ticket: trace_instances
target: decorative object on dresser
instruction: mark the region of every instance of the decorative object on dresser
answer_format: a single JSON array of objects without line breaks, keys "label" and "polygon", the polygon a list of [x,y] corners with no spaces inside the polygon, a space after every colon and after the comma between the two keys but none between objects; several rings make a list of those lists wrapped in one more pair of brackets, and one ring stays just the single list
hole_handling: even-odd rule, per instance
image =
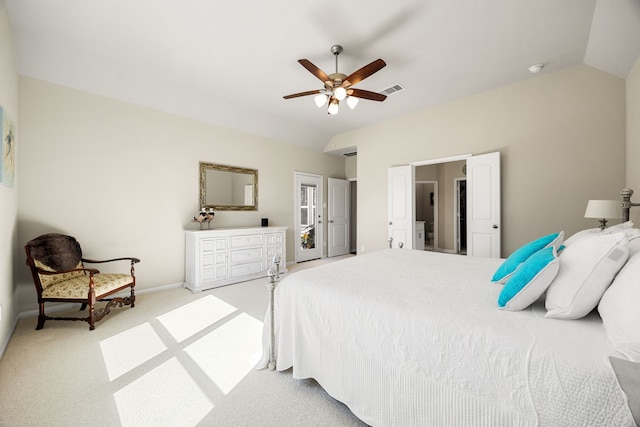
[{"label": "decorative object on dresser", "polygon": [[[89,322],[89,330],[95,329],[95,323],[107,315],[112,307],[127,305],[134,307],[135,297],[135,283],[134,264],[140,262],[139,258],[126,257],[104,260],[91,260],[83,257],[81,248],[75,237],[54,233],[38,236],[26,244],[27,264],[31,270],[38,297],[39,309],[38,323],[36,329],[42,329],[46,320],[81,320]],[[82,304],[81,311],[89,305],[89,315],[83,318],[77,317],[50,317],[45,315],[44,302],[73,302]],[[100,273],[96,268],[86,268],[84,264],[106,263],[117,261],[130,261],[130,274]],[[130,287],[130,296],[106,298],[126,289]],[[108,301],[107,305],[97,312],[95,308],[96,301]]]},{"label": "decorative object on dresser", "polygon": [[286,233],[287,227],[271,226],[263,227],[218,228],[210,230],[185,230],[186,246],[186,270],[185,287],[194,292],[262,277],[266,277],[271,261],[275,255],[279,255],[283,261],[278,273],[286,273]]},{"label": "decorative object on dresser", "polygon": [[606,228],[607,219],[619,219],[621,216],[621,206],[619,201],[613,200],[589,200],[584,216],[586,218],[594,218],[599,220],[600,224],[600,230]]},{"label": "decorative object on dresser", "polygon": [[213,210],[214,209],[203,207],[199,213],[193,219],[194,222],[198,222],[200,225],[200,229],[203,230],[205,222],[207,225],[207,229],[210,229],[210,223],[214,218],[215,214]]}]

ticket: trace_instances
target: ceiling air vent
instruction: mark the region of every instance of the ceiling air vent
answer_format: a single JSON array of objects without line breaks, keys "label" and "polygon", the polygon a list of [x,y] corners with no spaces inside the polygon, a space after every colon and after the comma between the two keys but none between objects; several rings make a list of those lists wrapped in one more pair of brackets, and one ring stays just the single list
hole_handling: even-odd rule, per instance
[{"label": "ceiling air vent", "polygon": [[385,89],[380,92],[381,94],[390,95],[400,91],[406,90],[405,89],[402,85],[398,84],[394,84],[394,85],[389,87]]},{"label": "ceiling air vent", "polygon": [[346,157],[350,157],[355,156],[357,155],[357,151],[353,151],[355,152],[349,152],[341,154]]}]

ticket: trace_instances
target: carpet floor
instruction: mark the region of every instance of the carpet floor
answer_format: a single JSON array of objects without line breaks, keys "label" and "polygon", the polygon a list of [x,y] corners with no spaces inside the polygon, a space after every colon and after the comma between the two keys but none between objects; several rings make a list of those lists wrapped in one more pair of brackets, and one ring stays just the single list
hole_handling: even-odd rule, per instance
[{"label": "carpet floor", "polygon": [[[268,304],[268,291],[263,278],[194,294],[182,288],[137,294],[136,308],[116,308],[90,332],[86,322],[46,321],[44,329],[35,332],[36,318],[21,318],[0,362],[0,426],[328,426],[365,426],[346,406],[332,398],[313,380],[294,380],[290,371],[280,372],[252,369],[261,353],[261,334],[263,318]],[[291,266],[289,274],[330,260],[324,259]],[[71,311],[54,315],[78,314]]]}]

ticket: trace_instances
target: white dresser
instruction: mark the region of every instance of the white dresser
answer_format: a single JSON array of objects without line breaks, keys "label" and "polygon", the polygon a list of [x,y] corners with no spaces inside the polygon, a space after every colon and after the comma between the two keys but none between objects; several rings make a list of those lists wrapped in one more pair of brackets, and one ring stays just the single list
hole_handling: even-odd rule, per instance
[{"label": "white dresser", "polygon": [[222,228],[207,230],[185,230],[186,269],[185,288],[194,292],[267,276],[267,270],[273,266],[272,259],[276,254],[281,256],[280,273],[286,273],[286,227],[241,227],[237,228]]}]

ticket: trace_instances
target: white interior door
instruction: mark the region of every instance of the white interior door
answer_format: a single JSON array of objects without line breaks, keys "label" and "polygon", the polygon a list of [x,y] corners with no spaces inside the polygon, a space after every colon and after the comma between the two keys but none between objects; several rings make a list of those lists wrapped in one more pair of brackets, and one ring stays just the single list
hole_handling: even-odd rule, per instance
[{"label": "white interior door", "polygon": [[350,253],[350,240],[349,242],[350,230],[349,224],[350,218],[349,212],[350,202],[350,183],[346,180],[332,178],[328,178],[328,256],[333,257]]},{"label": "white interior door", "polygon": [[415,194],[415,169],[413,165],[393,167],[388,169],[388,238],[391,239],[391,247],[398,248],[413,249],[413,244],[415,228],[415,210],[414,206]]},{"label": "white interior door", "polygon": [[322,222],[323,206],[323,189],[322,185],[323,177],[319,175],[295,172],[294,176],[295,186],[295,229],[298,233],[294,241],[296,258],[296,262],[306,261],[322,257],[323,239],[323,226]]},{"label": "white interior door", "polygon": [[499,152],[469,157],[467,161],[467,253],[471,256],[476,256],[497,258],[501,257],[501,225],[500,168],[500,157]]}]

